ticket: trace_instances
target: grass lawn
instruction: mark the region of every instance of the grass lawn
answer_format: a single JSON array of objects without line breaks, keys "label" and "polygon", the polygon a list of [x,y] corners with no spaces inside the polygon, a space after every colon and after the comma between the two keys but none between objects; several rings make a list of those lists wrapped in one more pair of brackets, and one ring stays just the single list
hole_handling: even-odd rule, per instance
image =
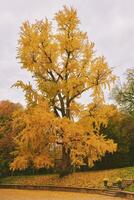
[{"label": "grass lawn", "polygon": [[134,192],[134,184],[131,185],[126,188],[125,189],[125,190],[130,192]]},{"label": "grass lawn", "polygon": [[[86,172],[82,172],[74,173],[64,177],[65,178],[59,178],[59,176],[55,174],[49,175],[45,175],[25,176],[15,176],[3,178],[0,179],[0,182],[6,184],[14,184],[33,185],[45,185],[64,186],[80,187],[97,188],[102,188],[103,186],[103,179],[105,178],[109,178],[109,184],[116,181],[117,178],[128,179],[134,179],[134,167],[128,167],[126,168],[122,168],[109,170],[105,170]],[[134,190],[134,185],[133,188]]]}]

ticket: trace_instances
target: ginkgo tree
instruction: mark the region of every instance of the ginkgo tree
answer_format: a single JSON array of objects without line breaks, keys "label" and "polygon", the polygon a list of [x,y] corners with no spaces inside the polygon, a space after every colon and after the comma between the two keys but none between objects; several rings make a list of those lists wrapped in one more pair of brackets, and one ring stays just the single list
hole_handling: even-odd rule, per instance
[{"label": "ginkgo tree", "polygon": [[[30,72],[33,78],[34,84],[29,83],[27,84],[19,81],[14,85],[22,88],[25,93],[25,97],[27,102],[27,107],[23,114],[19,114],[17,120],[24,123],[25,127],[16,138],[16,146],[15,159],[11,166],[12,169],[24,169],[31,165],[36,168],[49,167],[54,165],[53,152],[56,146],[60,145],[62,150],[62,168],[68,169],[72,166],[80,166],[86,163],[90,166],[97,160],[104,156],[106,152],[112,152],[116,151],[116,144],[111,140],[105,138],[100,132],[100,128],[101,124],[107,125],[108,118],[113,112],[110,106],[105,106],[103,91],[108,85],[109,89],[111,84],[116,79],[104,58],[95,56],[94,43],[89,41],[87,33],[80,30],[80,23],[75,9],[64,6],[64,8],[55,14],[54,18],[56,25],[53,29],[52,24],[48,19],[37,21],[32,24],[27,21],[22,24],[18,46],[18,55],[22,68]],[[86,91],[89,101],[89,105],[85,105],[78,101]]]}]

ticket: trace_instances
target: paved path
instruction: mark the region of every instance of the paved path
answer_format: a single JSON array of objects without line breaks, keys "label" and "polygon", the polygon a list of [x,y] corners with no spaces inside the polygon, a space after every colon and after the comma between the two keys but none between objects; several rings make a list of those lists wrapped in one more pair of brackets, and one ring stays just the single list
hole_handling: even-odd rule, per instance
[{"label": "paved path", "polygon": [[124,200],[126,199],[116,197],[112,197],[100,195],[95,194],[77,193],[67,192],[43,191],[24,190],[6,189],[0,189],[0,200]]}]

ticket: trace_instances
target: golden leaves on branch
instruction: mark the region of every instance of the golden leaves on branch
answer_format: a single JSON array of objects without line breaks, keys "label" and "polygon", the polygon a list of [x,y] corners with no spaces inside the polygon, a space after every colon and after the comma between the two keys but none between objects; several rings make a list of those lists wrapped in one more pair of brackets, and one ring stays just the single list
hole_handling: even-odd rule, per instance
[{"label": "golden leaves on branch", "polygon": [[[47,111],[47,107],[45,102],[43,102],[38,105],[29,108],[24,111],[23,115],[20,116],[20,120],[18,122],[22,123],[22,121],[25,125],[18,135],[17,135],[15,139],[16,145],[17,147],[15,152],[14,153],[16,157],[14,161],[11,165],[12,170],[13,169],[21,169],[21,165],[23,164],[23,169],[31,165],[36,166],[34,167],[39,168],[39,164],[40,162],[40,167],[47,167],[52,165],[53,161],[50,157],[52,145],[55,143],[55,137],[56,131],[54,121],[54,117],[53,113]],[[23,157],[22,158],[19,163],[19,157]]]},{"label": "golden leaves on branch", "polygon": [[[96,57],[94,50],[94,43],[89,41],[87,33],[80,30],[80,23],[75,9],[64,6],[64,8],[56,14],[54,19],[57,25],[56,29],[53,29],[52,24],[47,19],[30,24],[28,21],[22,24],[18,48],[18,57],[23,67],[32,74],[34,82],[34,90],[31,84],[25,84],[21,81],[18,81],[15,86],[22,88],[25,93],[25,97],[28,105],[26,109],[20,117],[19,115],[18,121],[21,125],[22,129],[16,138],[17,151],[15,153],[15,160],[11,166],[13,169],[18,168],[25,168],[31,165],[36,168],[49,167],[54,165],[54,159],[55,149],[59,147],[64,148],[69,155],[72,165],[79,166],[85,164],[92,166],[94,162],[102,157],[107,152],[113,152],[116,150],[116,146],[112,140],[107,140],[102,134],[100,130],[101,125],[107,126],[108,120],[114,111],[112,107],[104,104],[104,96],[103,92],[106,87],[110,87],[111,83],[114,82],[115,78],[104,57]],[[85,91],[89,94],[89,102],[93,102],[88,105],[84,105],[77,101]],[[19,162],[18,164],[20,156],[22,160],[19,166]]]}]

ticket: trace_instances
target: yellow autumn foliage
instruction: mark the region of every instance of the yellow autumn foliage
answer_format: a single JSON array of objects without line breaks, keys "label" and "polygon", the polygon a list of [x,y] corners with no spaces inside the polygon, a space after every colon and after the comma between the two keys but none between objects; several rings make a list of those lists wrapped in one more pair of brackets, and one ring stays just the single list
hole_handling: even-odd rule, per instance
[{"label": "yellow autumn foliage", "polygon": [[[13,169],[21,169],[32,165],[36,168],[49,167],[54,165],[54,151],[60,145],[62,149],[62,159],[72,165],[79,166],[85,164],[85,159],[91,167],[94,162],[104,156],[106,152],[112,152],[116,151],[116,144],[111,140],[106,139],[100,131],[100,125],[106,126],[110,117],[114,111],[111,106],[105,105],[103,91],[106,87],[110,88],[110,85],[114,82],[115,78],[104,57],[99,57],[95,55],[93,42],[89,41],[88,36],[86,32],[81,31],[80,26],[80,22],[75,9],[64,6],[64,8],[55,14],[56,29],[53,29],[52,24],[48,19],[37,21],[32,24],[27,21],[22,24],[18,47],[18,58],[23,68],[31,73],[35,84],[28,83],[28,84],[19,81],[14,85],[22,88],[25,94],[25,98],[27,102],[27,107],[24,112],[15,119],[18,123],[23,124],[23,128],[15,139],[16,143],[15,159],[10,167]],[[85,91],[89,96],[89,102],[91,102],[88,106],[77,102]]]}]

